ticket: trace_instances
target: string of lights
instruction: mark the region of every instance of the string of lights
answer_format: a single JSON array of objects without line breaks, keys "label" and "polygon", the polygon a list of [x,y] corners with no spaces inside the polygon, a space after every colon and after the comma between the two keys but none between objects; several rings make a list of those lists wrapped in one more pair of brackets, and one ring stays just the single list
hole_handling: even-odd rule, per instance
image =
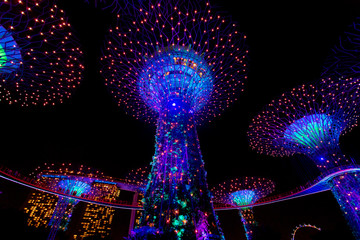
[{"label": "string of lights", "polygon": [[63,10],[51,1],[44,0],[40,1],[1,1],[0,6],[0,76],[1,80],[0,89],[0,99],[9,104],[17,104],[21,106],[48,105],[52,105],[60,103],[69,98],[82,79],[82,73],[84,69],[82,62],[82,53],[77,39],[74,35],[68,22]]}]

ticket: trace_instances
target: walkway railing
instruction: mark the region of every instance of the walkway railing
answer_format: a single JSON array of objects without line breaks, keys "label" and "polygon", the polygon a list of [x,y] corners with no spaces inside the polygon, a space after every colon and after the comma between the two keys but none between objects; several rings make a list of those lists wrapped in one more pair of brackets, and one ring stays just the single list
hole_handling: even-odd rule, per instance
[{"label": "walkway railing", "polygon": [[[271,196],[264,198],[253,204],[235,207],[230,205],[213,203],[215,210],[227,210],[238,209],[242,207],[252,207],[270,204],[278,202],[292,199],[309,195],[329,190],[329,187],[327,181],[332,178],[339,175],[352,172],[360,171],[360,166],[356,165],[351,165],[347,166],[339,167],[330,170],[322,174],[317,178],[291,191]],[[56,195],[79,200],[84,202],[122,209],[141,210],[143,206],[134,205],[133,202],[120,200],[107,200],[91,196],[75,196],[48,188],[46,184],[33,178],[27,177],[16,171],[0,166],[0,177],[18,184],[37,190]],[[134,192],[136,188],[134,185],[118,180],[112,178],[111,180],[103,179],[98,179],[101,181],[110,181],[118,186],[120,189],[127,190],[132,189]]]},{"label": "walkway railing", "polygon": [[322,173],[319,177],[309,182],[290,191],[284,193],[273,195],[260,199],[256,203],[242,206],[237,206],[235,207],[231,205],[214,203],[215,210],[228,210],[237,209],[245,207],[252,207],[270,204],[283,201],[305,196],[322,192],[330,190],[330,188],[326,182],[336,176],[347,173],[359,171],[360,173],[360,165],[348,165],[346,166],[338,167],[331,169],[326,172]]}]

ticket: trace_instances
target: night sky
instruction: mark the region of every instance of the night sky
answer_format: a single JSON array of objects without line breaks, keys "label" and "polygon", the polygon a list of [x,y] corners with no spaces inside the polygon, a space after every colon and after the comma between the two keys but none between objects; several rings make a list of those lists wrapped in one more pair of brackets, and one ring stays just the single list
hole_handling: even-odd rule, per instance
[{"label": "night sky", "polygon": [[[239,30],[247,35],[249,50],[249,63],[248,80],[244,91],[239,100],[218,118],[207,124],[198,128],[200,142],[210,187],[222,181],[239,176],[262,176],[272,178],[276,184],[276,193],[286,192],[316,177],[319,173],[311,161],[304,158],[274,158],[257,154],[249,148],[246,133],[251,119],[264,106],[285,91],[300,84],[319,79],[323,63],[331,48],[355,17],[360,15],[360,2],[353,0],[330,1],[317,0],[315,5],[313,0],[279,2],[275,1],[243,1],[220,0],[211,2],[215,5],[221,6],[220,10],[233,17],[233,21],[238,22]],[[102,11],[79,0],[60,0],[59,4],[65,11],[82,45],[85,63],[84,80],[71,98],[61,105],[44,108],[21,108],[0,104],[1,122],[2,127],[0,140],[2,165],[27,174],[43,163],[62,162],[81,163],[100,170],[107,175],[121,178],[132,169],[149,165],[154,151],[154,141],[155,127],[130,117],[118,107],[104,86],[104,80],[99,73],[101,67],[99,62],[105,34],[112,23],[113,17],[109,11]],[[337,239],[352,240],[351,234],[331,193],[328,192],[285,202],[255,208],[255,215],[267,239],[290,239],[292,230],[297,225],[304,223],[314,224],[324,230],[320,233],[310,229],[300,231],[297,239]],[[23,187],[0,180],[0,191],[4,192],[0,197],[1,215],[16,212],[19,216],[11,214],[17,229],[27,231],[21,219],[21,206],[25,201],[29,191]],[[226,211],[218,213],[227,240],[244,239],[241,222],[236,211]],[[344,153],[350,155],[356,159],[360,158],[359,146],[360,129],[355,129],[341,139],[341,147]],[[12,227],[1,229],[10,233]]]}]

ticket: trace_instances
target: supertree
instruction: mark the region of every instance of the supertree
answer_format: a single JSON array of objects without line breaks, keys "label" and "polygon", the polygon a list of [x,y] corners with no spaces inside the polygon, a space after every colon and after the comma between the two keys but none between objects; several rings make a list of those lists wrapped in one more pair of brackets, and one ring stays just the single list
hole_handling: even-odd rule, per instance
[{"label": "supertree", "polygon": [[207,1],[178,1],[160,0],[134,5],[132,14],[123,14],[117,26],[111,29],[102,59],[103,67],[101,71],[105,78],[106,84],[118,102],[119,106],[124,107],[132,116],[157,124],[155,152],[144,199],[144,213],[140,223],[141,227],[132,239],[147,239],[141,235],[149,232],[149,239],[154,235],[166,235],[168,239],[223,239],[223,235],[213,208],[206,180],[206,173],[200,150],[196,129],[197,124],[217,116],[232,103],[243,89],[245,74],[247,49],[244,44],[245,36],[238,31],[236,24],[216,13]]},{"label": "supertree", "polygon": [[1,80],[0,87],[0,99],[10,104],[16,103],[22,106],[39,105],[52,105],[56,103],[61,103],[64,99],[69,98],[76,86],[78,86],[82,77],[83,66],[81,62],[82,52],[79,48],[78,40],[74,37],[70,26],[64,13],[53,1],[43,0],[24,1],[18,0],[5,0],[0,2],[0,76]]},{"label": "supertree", "polygon": [[270,194],[274,191],[275,187],[274,182],[270,180],[265,178],[253,177],[243,177],[230,180],[220,184],[212,189],[214,196],[214,202],[222,203],[231,205],[236,207],[240,207],[239,212],[245,231],[246,237],[249,240],[256,238],[256,228],[258,224],[255,220],[253,212],[253,208],[250,206],[246,206],[256,203],[260,199]]},{"label": "supertree", "polygon": [[[53,190],[74,196],[83,196],[81,197],[89,196],[98,197],[104,194],[107,195],[107,192],[104,192],[97,188],[93,187],[93,183],[100,180],[100,181],[105,178],[102,172],[95,171],[88,167],[80,166],[74,166],[71,164],[63,164],[59,166],[56,164],[50,164],[52,165],[45,164],[44,167],[38,167],[32,175],[36,176],[38,183]],[[74,208],[80,200],[67,197],[59,196],[58,200],[48,225],[51,229],[47,240],[54,240],[58,230],[66,231]]]},{"label": "supertree", "polygon": [[[294,154],[303,154],[312,159],[321,171],[325,174],[351,164],[354,162],[352,158],[347,157],[341,153],[339,142],[340,136],[350,131],[357,123],[359,116],[357,110],[357,105],[359,96],[357,88],[352,87],[354,82],[350,79],[341,79],[341,81],[324,80],[316,85],[313,84],[303,85],[283,94],[279,99],[273,101],[260,113],[255,116],[250,125],[248,133],[251,148],[259,152],[273,156],[290,156]],[[341,208],[356,239],[360,239],[360,215],[358,211],[360,207],[359,201],[360,187],[359,176],[355,173],[350,173],[330,179],[328,183]]]},{"label": "supertree", "polygon": [[340,36],[338,42],[331,50],[331,52],[327,58],[326,58],[321,77],[326,78],[332,78],[336,79],[341,77],[350,78],[348,77],[356,78],[360,78],[360,19],[358,16],[354,21],[347,29],[344,34]]}]

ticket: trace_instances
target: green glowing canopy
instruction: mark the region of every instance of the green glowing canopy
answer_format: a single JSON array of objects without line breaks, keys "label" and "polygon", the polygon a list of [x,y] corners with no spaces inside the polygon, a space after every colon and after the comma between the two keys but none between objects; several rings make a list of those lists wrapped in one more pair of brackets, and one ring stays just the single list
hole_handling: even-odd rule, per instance
[{"label": "green glowing canopy", "polygon": [[306,147],[313,148],[319,147],[323,144],[326,143],[329,136],[331,132],[332,118],[325,114],[312,114],[297,120],[293,123],[285,130],[284,134],[284,138],[289,141]]},{"label": "green glowing canopy", "polygon": [[237,191],[230,194],[230,197],[233,203],[234,203],[238,206],[248,205],[256,202],[258,198],[257,199],[256,192],[253,190],[239,190],[241,191]]},{"label": "green glowing canopy", "polygon": [[0,43],[0,68],[4,67],[5,63],[6,65],[7,59],[6,53],[2,45]]}]

